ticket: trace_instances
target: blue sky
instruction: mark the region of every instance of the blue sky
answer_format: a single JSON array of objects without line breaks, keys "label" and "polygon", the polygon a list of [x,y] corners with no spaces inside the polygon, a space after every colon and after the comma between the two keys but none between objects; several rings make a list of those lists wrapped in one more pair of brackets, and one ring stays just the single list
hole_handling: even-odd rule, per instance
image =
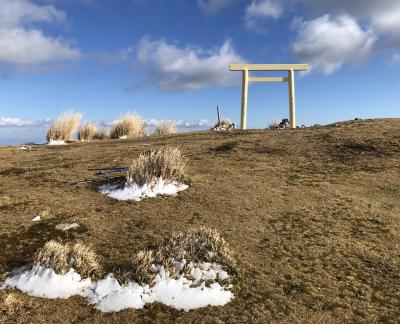
[{"label": "blue sky", "polygon": [[[229,63],[309,63],[312,70],[305,75],[297,75],[297,109],[298,123],[307,125],[355,118],[386,117],[400,117],[400,2],[396,0],[253,0],[4,0],[0,0],[0,145],[31,141],[38,142],[43,141],[46,127],[50,120],[66,110],[82,111],[85,120],[109,122],[126,112],[137,112],[151,124],[163,119],[174,120],[180,125],[187,122],[190,127],[205,126],[215,119],[215,105],[220,105],[223,116],[238,122],[240,110],[240,73],[227,71]],[[288,116],[287,84],[252,84],[249,91],[248,127],[263,128],[271,121],[284,118]]]}]

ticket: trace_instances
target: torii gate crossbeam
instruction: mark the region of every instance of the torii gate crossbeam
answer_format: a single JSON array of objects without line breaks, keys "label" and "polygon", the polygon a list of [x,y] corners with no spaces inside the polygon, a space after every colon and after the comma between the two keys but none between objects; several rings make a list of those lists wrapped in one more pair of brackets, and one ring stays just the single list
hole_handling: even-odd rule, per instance
[{"label": "torii gate crossbeam", "polygon": [[[241,129],[246,129],[247,125],[247,108],[248,86],[249,82],[287,82],[289,86],[289,114],[290,128],[296,128],[295,96],[295,82],[294,71],[304,71],[308,70],[308,64],[231,64],[229,67],[230,71],[242,71],[243,75],[242,82],[242,93],[241,116]],[[288,73],[287,77],[249,77],[249,71],[287,71]]]}]

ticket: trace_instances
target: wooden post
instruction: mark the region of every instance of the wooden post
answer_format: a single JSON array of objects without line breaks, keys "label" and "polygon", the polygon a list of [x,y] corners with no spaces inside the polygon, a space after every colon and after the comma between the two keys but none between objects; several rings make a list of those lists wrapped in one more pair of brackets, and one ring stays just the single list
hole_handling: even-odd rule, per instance
[{"label": "wooden post", "polygon": [[296,128],[296,123],[295,104],[295,82],[294,71],[295,70],[291,69],[288,72],[288,77],[289,83],[288,81],[289,89],[289,112],[290,128],[292,129]]},{"label": "wooden post", "polygon": [[246,129],[247,125],[247,104],[248,90],[248,86],[249,72],[246,68],[246,70],[243,70],[242,90],[242,96],[241,115],[241,128],[242,130]]}]

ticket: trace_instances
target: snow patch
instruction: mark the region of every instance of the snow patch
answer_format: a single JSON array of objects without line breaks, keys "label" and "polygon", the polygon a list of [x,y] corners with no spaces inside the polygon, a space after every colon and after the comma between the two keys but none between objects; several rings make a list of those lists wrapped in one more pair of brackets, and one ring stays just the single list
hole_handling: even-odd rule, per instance
[{"label": "snow patch", "polygon": [[65,141],[63,140],[50,140],[48,143],[48,145],[66,145]]},{"label": "snow patch", "polygon": [[212,272],[223,268],[216,264],[208,264],[209,270],[206,270],[207,265],[203,264],[201,270],[195,267],[191,268],[196,281],[189,280],[181,276],[177,279],[171,278],[163,267],[159,267],[159,272],[151,287],[145,284],[140,285],[135,282],[130,282],[126,285],[121,285],[111,274],[96,283],[88,279],[81,279],[80,275],[72,269],[67,273],[63,275],[56,274],[53,269],[45,268],[38,266],[33,266],[31,270],[18,273],[5,281],[3,288],[16,288],[32,296],[55,299],[56,298],[68,298],[74,295],[86,297],[90,303],[95,305],[95,308],[103,312],[117,312],[127,308],[140,309],[150,303],[158,302],[177,309],[190,310],[208,306],[222,306],[226,304],[233,298],[233,294],[226,288],[215,282],[206,287],[204,281],[200,284],[195,284],[201,279],[209,279],[217,277]]},{"label": "snow patch", "polygon": [[66,299],[75,295],[88,296],[90,290],[93,285],[90,279],[82,280],[79,274],[72,269],[70,271],[63,275],[56,274],[53,269],[43,267],[35,265],[31,270],[19,273],[5,280],[4,287],[14,287],[32,296],[53,299],[57,298]]},{"label": "snow patch", "polygon": [[76,223],[62,223],[57,225],[54,227],[58,230],[65,231],[72,229],[78,228],[80,225]]},{"label": "snow patch", "polygon": [[135,184],[126,184],[122,189],[117,185],[112,185],[108,184],[104,185],[99,188],[101,193],[105,194],[110,197],[122,201],[139,201],[146,198],[153,198],[159,195],[175,195],[179,192],[184,190],[188,188],[188,185],[175,182],[166,182],[160,177],[152,184],[146,184],[143,186],[139,186]]}]

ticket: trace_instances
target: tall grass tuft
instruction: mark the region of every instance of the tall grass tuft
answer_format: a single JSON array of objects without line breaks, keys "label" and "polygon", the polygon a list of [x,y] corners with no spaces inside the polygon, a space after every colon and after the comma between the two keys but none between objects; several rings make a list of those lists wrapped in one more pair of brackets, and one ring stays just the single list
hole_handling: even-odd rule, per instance
[{"label": "tall grass tuft", "polygon": [[158,178],[162,177],[165,182],[172,182],[174,181],[179,182],[184,179],[185,171],[186,159],[178,148],[167,147],[156,151],[153,150],[141,153],[138,158],[131,163],[126,177],[127,183],[134,184],[141,186],[153,183]]},{"label": "tall grass tuft", "polygon": [[126,114],[119,119],[115,125],[111,128],[110,133],[110,138],[114,139],[127,138],[135,138],[143,136],[145,134],[144,130],[145,124],[141,117],[135,114]]},{"label": "tall grass tuft", "polygon": [[76,113],[66,112],[61,115],[51,124],[49,129],[47,133],[47,142],[54,141],[68,141],[72,139],[72,135],[77,129],[79,125],[82,115],[81,113]]},{"label": "tall grass tuft", "polygon": [[64,274],[72,268],[84,278],[88,278],[90,277],[95,279],[101,276],[102,272],[98,256],[87,246],[80,242],[73,244],[62,244],[56,241],[52,240],[46,243],[42,248],[37,251],[34,260],[34,264],[47,268],[52,268],[57,274]]},{"label": "tall grass tuft", "polygon": [[164,136],[176,133],[176,129],[173,123],[169,121],[165,121],[167,122],[162,122],[159,124],[157,126],[154,131],[153,135],[158,136]]},{"label": "tall grass tuft", "polygon": [[78,131],[78,140],[85,141],[89,141],[95,139],[96,136],[100,131],[99,127],[96,124],[88,122],[82,125],[81,125]]}]

